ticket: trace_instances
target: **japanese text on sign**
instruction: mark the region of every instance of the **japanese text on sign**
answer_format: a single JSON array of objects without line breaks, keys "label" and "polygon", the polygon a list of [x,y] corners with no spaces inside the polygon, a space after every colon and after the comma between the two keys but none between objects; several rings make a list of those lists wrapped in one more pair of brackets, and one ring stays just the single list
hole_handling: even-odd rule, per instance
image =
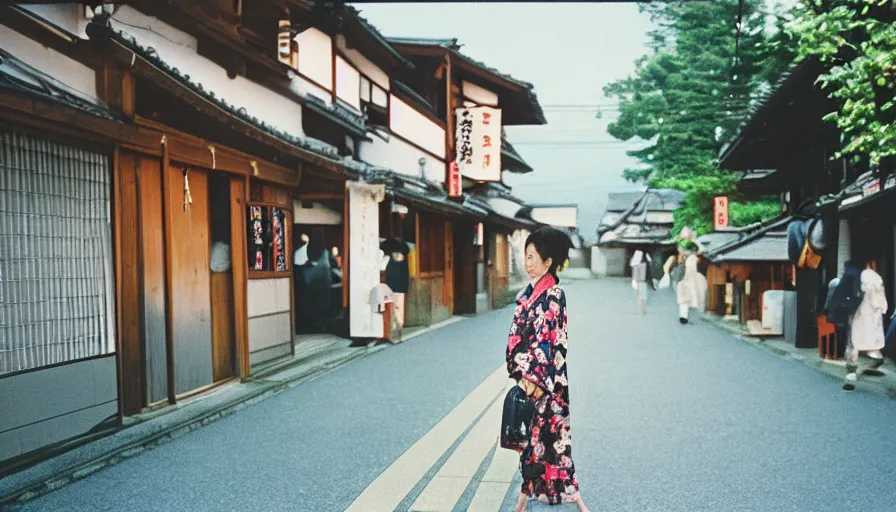
[{"label": "japanese text on sign", "polygon": [[461,179],[458,165],[456,161],[452,161],[449,166],[448,187],[448,193],[449,197],[460,197],[462,194]]},{"label": "japanese text on sign", "polygon": [[457,153],[456,158],[461,175],[475,181],[500,181],[501,177],[501,110],[488,107],[471,107],[457,109],[456,143]]},{"label": "japanese text on sign", "polygon": [[728,227],[729,223],[728,196],[719,196],[714,199],[714,228],[716,230]]}]

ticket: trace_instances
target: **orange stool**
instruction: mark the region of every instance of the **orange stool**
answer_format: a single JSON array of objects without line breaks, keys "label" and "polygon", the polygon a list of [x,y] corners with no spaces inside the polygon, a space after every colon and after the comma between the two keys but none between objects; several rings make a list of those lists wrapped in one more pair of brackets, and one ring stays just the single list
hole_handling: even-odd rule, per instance
[{"label": "orange stool", "polygon": [[838,339],[835,325],[827,321],[825,315],[821,315],[817,317],[818,335],[818,346],[819,354],[823,359],[836,360],[838,351]]}]

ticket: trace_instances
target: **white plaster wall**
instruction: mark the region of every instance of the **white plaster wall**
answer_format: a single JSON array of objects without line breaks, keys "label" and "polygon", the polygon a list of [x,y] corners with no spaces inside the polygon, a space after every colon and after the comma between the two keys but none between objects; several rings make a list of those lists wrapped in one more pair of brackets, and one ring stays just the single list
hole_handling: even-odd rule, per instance
[{"label": "white plaster wall", "polygon": [[283,278],[263,279],[249,279],[247,288],[248,306],[248,315],[250,318],[290,310],[290,277]]},{"label": "white plaster wall", "polygon": [[63,4],[26,4],[18,6],[51,23],[62,29],[70,34],[82,39],[88,39],[86,32],[86,27],[89,22],[86,18],[83,5],[79,3],[67,3]]},{"label": "white plaster wall", "polygon": [[444,160],[438,160],[433,156],[394,136],[387,142],[376,136],[371,136],[372,142],[361,142],[358,155],[360,159],[370,164],[386,168],[400,174],[416,177],[420,177],[420,167],[418,162],[421,157],[426,160],[424,177],[428,180],[433,182],[444,183],[446,172],[446,166]]},{"label": "white plaster wall", "polygon": [[369,78],[376,84],[388,91],[390,90],[390,79],[386,72],[374,64],[355,49],[348,49],[344,36],[338,35],[336,39],[337,48],[344,53],[347,59],[363,74]]},{"label": "white plaster wall", "polygon": [[464,96],[480,105],[498,107],[498,95],[493,92],[472,83],[463,80],[462,87],[462,91]]},{"label": "white plaster wall", "polygon": [[299,46],[299,72],[326,88],[332,90],[333,45],[331,37],[315,28],[310,28],[294,37]]},{"label": "white plaster wall", "polygon": [[360,98],[360,73],[349,63],[338,55],[336,58],[336,93],[337,97],[360,112],[361,107]]},{"label": "white plaster wall", "polygon": [[319,203],[312,203],[313,208],[303,208],[301,201],[294,201],[293,204],[294,211],[293,216],[295,224],[316,225],[340,225],[343,221],[343,216],[342,212],[331,209]]},{"label": "white plaster wall", "polygon": [[577,227],[577,207],[537,207],[533,209],[531,216],[536,221],[545,224],[558,227]]},{"label": "white plaster wall", "polygon": [[303,137],[302,122],[302,106],[294,100],[278,94],[241,76],[231,79],[227,77],[226,70],[222,67],[196,53],[197,43],[195,38],[170,26],[155,18],[144,14],[128,6],[123,6],[116,13],[112,21],[113,27],[135,37],[141,45],[154,47],[160,58],[171,66],[179,69],[182,73],[190,75],[191,81],[201,83],[206,90],[215,92],[216,96],[238,107],[244,107],[249,114],[281,130],[298,137]]},{"label": "white plaster wall", "polygon": [[413,142],[444,159],[445,155],[445,130],[394,95],[391,95],[390,114],[390,129],[395,133]]},{"label": "white plaster wall", "polygon": [[94,70],[62,54],[43,46],[3,25],[0,25],[0,47],[19,59],[89,98],[94,99],[98,97],[96,86],[96,74]]},{"label": "white plaster wall", "polygon": [[248,310],[249,344],[249,351],[253,352],[274,346],[290,342],[292,338],[290,334],[291,326],[290,277],[269,279],[249,279],[247,288]]}]

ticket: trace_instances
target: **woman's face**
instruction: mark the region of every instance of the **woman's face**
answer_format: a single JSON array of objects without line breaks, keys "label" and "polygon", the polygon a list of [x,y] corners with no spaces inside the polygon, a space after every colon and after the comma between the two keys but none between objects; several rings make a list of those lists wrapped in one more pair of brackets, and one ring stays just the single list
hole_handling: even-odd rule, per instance
[{"label": "woman's face", "polygon": [[539,279],[547,273],[552,263],[552,259],[550,257],[545,260],[543,260],[536,249],[534,244],[531,244],[526,247],[526,262],[525,264],[527,273],[532,280],[534,281]]}]

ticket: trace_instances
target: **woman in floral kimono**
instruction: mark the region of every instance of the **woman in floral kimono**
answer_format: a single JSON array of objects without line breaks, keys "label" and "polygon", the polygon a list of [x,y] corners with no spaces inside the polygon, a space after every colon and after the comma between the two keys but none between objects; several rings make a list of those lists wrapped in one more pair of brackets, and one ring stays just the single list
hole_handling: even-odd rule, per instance
[{"label": "woman in floral kimono", "polygon": [[506,359],[509,374],[535,403],[535,411],[528,445],[521,453],[520,466],[523,482],[516,512],[526,511],[528,499],[537,500],[551,504],[576,503],[581,512],[588,511],[579,493],[572,456],[570,438],[569,397],[567,375],[567,319],[565,294],[558,285],[557,268],[567,263],[570,243],[566,234],[553,228],[541,228],[532,233],[526,241],[526,270],[532,283],[521,296],[515,311],[507,348]]}]

